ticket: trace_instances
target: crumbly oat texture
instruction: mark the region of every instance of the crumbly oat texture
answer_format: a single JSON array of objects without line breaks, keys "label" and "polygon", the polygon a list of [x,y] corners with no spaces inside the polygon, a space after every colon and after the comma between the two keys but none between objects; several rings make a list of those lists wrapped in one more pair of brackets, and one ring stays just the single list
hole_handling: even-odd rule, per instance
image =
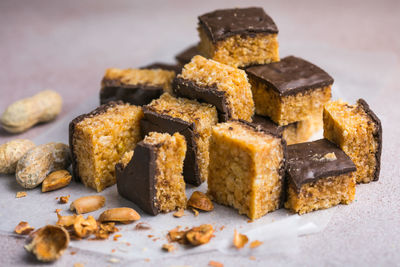
[{"label": "crumbly oat texture", "polygon": [[156,170],[156,201],[159,211],[164,212],[168,212],[186,208],[187,198],[185,192],[185,182],[182,174],[183,168],[183,162],[185,158],[186,148],[186,142],[184,137],[180,134],[176,133],[172,136],[166,133],[160,133],[152,132],[142,141],[146,144],[152,145],[157,147]]},{"label": "crumbly oat texture", "polygon": [[194,56],[190,63],[186,64],[178,78],[182,78],[186,80],[192,81],[197,85],[204,87],[215,87],[216,90],[224,92],[229,110],[230,116],[233,119],[241,119],[250,121],[254,113],[254,104],[251,89],[245,71],[222,64],[213,60],[207,59],[201,56]]},{"label": "crumbly oat texture", "polygon": [[288,145],[299,143],[306,142],[317,132],[322,128],[322,120],[321,116],[310,116],[308,119],[287,125],[283,129],[282,134]]},{"label": "crumbly oat texture", "polygon": [[307,120],[311,117],[317,117],[322,122],[322,112],[324,104],[328,102],[331,98],[331,86],[327,86],[310,90],[302,91],[293,95],[280,95],[278,92],[271,88],[265,83],[256,79],[249,77],[255,105],[255,110],[256,114],[267,116],[271,118],[275,122],[280,125],[285,125],[299,121]]},{"label": "crumbly oat texture", "polygon": [[222,63],[236,67],[242,67],[259,64],[267,64],[273,62],[279,61],[279,42],[278,44],[277,34],[258,33],[253,36],[245,36],[243,37],[239,34],[234,35],[223,40],[218,41],[214,44],[212,41],[202,28],[200,26],[198,30],[200,38],[198,49],[202,55]]},{"label": "crumbly oat texture", "polygon": [[113,80],[121,84],[130,85],[141,85],[158,86],[162,86],[165,92],[172,93],[172,81],[175,76],[175,72],[162,69],[124,69],[111,68],[107,69],[103,79],[102,86],[104,86],[104,80]]},{"label": "crumbly oat texture", "polygon": [[368,106],[363,100],[359,100],[354,106],[339,100],[331,102],[325,105],[323,113],[324,129],[324,137],[338,145],[353,161],[357,168],[355,175],[357,183],[367,183],[379,179],[381,144],[381,127],[379,119],[370,111]]},{"label": "crumbly oat texture", "polygon": [[287,200],[285,203],[285,208],[289,209],[301,215],[302,214],[317,210],[329,208],[339,204],[349,204],[354,200],[356,188],[356,185],[353,173],[336,176],[333,176],[320,179],[320,180],[302,185],[298,192],[292,183],[289,184],[287,195]]},{"label": "crumbly oat texture", "polygon": [[284,156],[285,152],[285,143],[279,137],[260,131],[243,123],[235,121],[215,125],[212,130],[212,135],[210,143],[210,158],[208,188],[209,195],[218,203],[236,208],[240,214],[245,214],[251,219],[257,219],[269,212],[278,209],[281,204],[281,199],[283,187],[283,176],[282,169],[284,169],[285,160]]},{"label": "crumbly oat texture", "polygon": [[209,141],[211,134],[211,127],[218,122],[218,116],[215,107],[208,104],[202,104],[196,101],[182,98],[176,98],[167,93],[165,93],[158,99],[152,101],[147,107],[151,110],[160,114],[167,115],[194,124],[195,128],[194,130],[196,134],[194,142],[196,143],[196,156],[198,161],[201,180],[203,181],[207,180],[208,175],[209,153],[208,149],[209,145]]},{"label": "crumbly oat texture", "polygon": [[99,192],[103,190],[107,187],[116,183],[115,172],[115,165],[124,153],[132,150],[141,139],[139,122],[143,116],[142,108],[132,105],[119,103],[115,103],[101,107],[105,109],[100,112],[95,112],[91,115],[85,116],[76,124],[71,137],[73,157],[76,159],[74,168],[76,169],[76,174],[85,185],[95,189]]}]

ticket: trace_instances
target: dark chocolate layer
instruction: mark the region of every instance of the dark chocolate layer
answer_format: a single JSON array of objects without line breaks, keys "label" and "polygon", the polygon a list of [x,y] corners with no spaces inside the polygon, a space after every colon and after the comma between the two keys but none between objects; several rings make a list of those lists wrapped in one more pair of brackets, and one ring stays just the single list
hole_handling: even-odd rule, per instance
[{"label": "dark chocolate layer", "polygon": [[173,82],[173,88],[174,92],[177,96],[197,100],[203,102],[208,103],[215,106],[218,112],[219,120],[220,122],[224,122],[228,120],[231,116],[231,111],[228,104],[224,91],[219,91],[216,86],[201,86],[190,80],[185,79],[176,77]]},{"label": "dark chocolate layer", "polygon": [[256,7],[252,7],[248,8],[242,8],[218,10],[199,16],[199,24],[214,44],[215,43],[234,35],[249,36],[253,37],[257,34],[274,34],[278,33],[278,29],[274,22],[265,12],[262,8]]},{"label": "dark chocolate layer", "polygon": [[123,103],[124,102],[120,101],[115,102],[113,101],[106,104],[100,106],[91,112],[86,114],[83,114],[77,117],[70,122],[69,127],[69,144],[71,152],[72,160],[72,172],[75,180],[77,181],[81,181],[77,164],[77,158],[74,152],[74,146],[73,141],[76,125],[82,121],[86,118],[89,118],[94,117],[98,115],[104,114],[110,108],[114,107],[118,105],[122,105]]},{"label": "dark chocolate layer", "polygon": [[155,62],[153,63],[139,68],[142,69],[160,69],[169,71],[173,71],[176,73],[180,73],[182,68],[179,64],[170,64],[159,62]]},{"label": "dark chocolate layer", "polygon": [[381,161],[382,145],[382,125],[380,120],[376,115],[370,108],[366,101],[363,99],[359,99],[357,102],[363,109],[366,113],[376,125],[377,131],[376,135],[374,137],[378,145],[377,151],[375,155],[376,159],[376,167],[374,175],[374,181],[378,181],[379,180],[380,170]]},{"label": "dark chocolate layer", "polygon": [[156,162],[157,158],[157,146],[146,144],[142,141],[135,146],[134,154],[131,160],[124,169],[121,163],[116,165],[116,176],[118,193],[125,198],[133,202],[137,205],[144,211],[152,215],[157,215],[159,212],[157,200],[156,196],[157,170]]},{"label": "dark chocolate layer", "polygon": [[104,104],[113,101],[118,101],[118,100],[135,105],[140,105],[138,106],[149,104],[152,100],[157,98],[161,96],[164,91],[162,85],[158,86],[143,84],[136,84],[134,85],[124,84],[117,80],[111,80],[103,79],[102,83],[102,87],[100,91],[100,104]]},{"label": "dark chocolate layer", "polygon": [[270,88],[276,91],[281,95],[292,95],[304,91],[332,85],[334,80],[330,75],[320,68],[309,62],[300,58],[292,56],[289,56],[282,59],[278,62],[246,68],[246,71],[250,79],[255,79],[264,83]]},{"label": "dark chocolate layer", "polygon": [[[317,181],[317,180],[328,177],[341,175],[356,171],[356,167],[350,158],[338,147],[336,145],[325,139],[321,139],[316,141],[291,145],[287,147],[288,166],[287,167],[287,177],[291,183],[295,186],[298,191],[300,190],[302,185]],[[329,153],[334,153],[336,158],[323,157]]]},{"label": "dark chocolate layer", "polygon": [[196,156],[197,146],[195,139],[196,134],[194,130],[195,129],[195,125],[186,121],[166,115],[160,114],[151,110],[151,109],[144,105],[143,109],[144,113],[144,117],[140,122],[142,134],[144,136],[151,132],[157,132],[173,134],[176,132],[178,132],[184,136],[186,140],[187,144],[187,150],[184,162],[183,173],[184,178],[185,182],[193,185],[198,186],[202,183],[200,175],[198,161]]},{"label": "dark chocolate layer", "polygon": [[199,54],[197,47],[197,43],[196,45],[193,45],[187,48],[175,56],[176,59],[182,66],[190,62],[191,60],[194,56]]}]

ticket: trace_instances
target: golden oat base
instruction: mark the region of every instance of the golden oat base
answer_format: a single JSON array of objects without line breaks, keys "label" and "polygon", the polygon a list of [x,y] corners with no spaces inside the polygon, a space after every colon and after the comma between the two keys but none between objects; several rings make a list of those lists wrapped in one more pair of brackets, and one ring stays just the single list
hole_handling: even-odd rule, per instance
[{"label": "golden oat base", "polygon": [[264,64],[279,61],[279,44],[277,38],[277,34],[258,34],[254,37],[250,36],[242,37],[239,35],[235,35],[227,38],[214,44],[200,26],[198,30],[200,38],[200,42],[198,48],[201,54],[216,61],[235,67],[243,67],[251,65]]},{"label": "golden oat base", "polygon": [[267,213],[279,209],[282,189],[282,178],[280,172],[284,159],[284,152],[281,139],[265,133],[256,131],[252,128],[239,122],[231,121],[232,122],[222,123],[213,127],[210,145],[210,157],[208,187],[208,193],[217,203],[233,207],[238,210],[240,214],[245,214],[251,219],[256,219],[261,217]]},{"label": "golden oat base", "polygon": [[353,173],[349,174],[346,174],[334,177],[323,178],[315,182],[304,184],[298,193],[293,184],[289,184],[287,195],[287,200],[285,203],[285,208],[301,215],[302,214],[317,210],[329,208],[339,204],[350,204],[354,199],[355,195],[356,185]]},{"label": "golden oat base", "polygon": [[116,183],[115,172],[115,165],[120,159],[125,152],[132,150],[141,139],[140,132],[139,122],[144,115],[140,107],[127,104],[122,104],[107,109],[105,113],[90,117],[84,119],[76,125],[73,137],[74,153],[76,157],[79,176],[84,184],[100,192],[107,187]]},{"label": "golden oat base", "polygon": [[322,120],[322,116],[313,116],[315,117],[310,117],[306,120],[297,122],[297,123],[290,124],[284,127],[282,135],[288,145],[306,142],[309,141],[312,136],[320,130],[322,129],[323,125]]},{"label": "golden oat base", "polygon": [[216,87],[217,90],[225,92],[232,119],[242,119],[250,122],[254,112],[254,104],[251,89],[245,71],[211,60],[205,58],[201,56],[196,56],[192,58],[191,62],[185,65],[181,74],[177,76],[192,81],[201,86]]},{"label": "golden oat base", "polygon": [[374,178],[374,176],[377,166],[376,154],[379,146],[378,142],[374,137],[378,130],[376,125],[359,104],[351,105],[341,101],[334,101],[325,105],[323,113],[324,129],[324,137],[332,142],[336,143],[352,160],[356,166],[357,170],[355,173],[356,181],[358,183],[370,183]]}]

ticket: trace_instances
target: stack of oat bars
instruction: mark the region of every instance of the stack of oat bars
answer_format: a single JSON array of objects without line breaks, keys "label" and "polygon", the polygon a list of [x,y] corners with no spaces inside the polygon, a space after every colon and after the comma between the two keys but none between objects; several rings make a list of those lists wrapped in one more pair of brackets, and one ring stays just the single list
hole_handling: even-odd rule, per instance
[{"label": "stack of oat bars", "polygon": [[[198,17],[199,42],[176,56],[178,63],[174,65],[156,63],[137,69],[108,69],[101,83],[100,100],[102,105],[92,112],[78,117],[70,123],[70,145],[73,157],[74,177],[98,191],[116,183],[120,195],[132,201],[144,211],[154,215],[184,208],[188,205],[185,190],[186,183],[197,187],[207,181],[209,197],[217,203],[233,207],[251,219],[257,219],[268,213],[283,207],[300,214],[353,202],[357,183],[366,183],[378,180],[382,145],[382,124],[362,98],[354,106],[340,101],[331,101],[333,78],[319,67],[304,59],[295,56],[279,57],[278,27],[262,8],[253,7],[212,11]],[[323,128],[324,139],[308,142],[311,137]]]}]

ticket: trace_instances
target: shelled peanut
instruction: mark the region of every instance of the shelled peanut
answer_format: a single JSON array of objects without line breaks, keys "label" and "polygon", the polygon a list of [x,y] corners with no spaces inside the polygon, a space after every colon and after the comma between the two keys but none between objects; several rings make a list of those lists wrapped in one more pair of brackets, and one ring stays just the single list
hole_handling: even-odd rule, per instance
[{"label": "shelled peanut", "polygon": [[10,133],[20,133],[27,130],[36,124],[42,122],[47,122],[54,119],[60,112],[62,107],[62,98],[57,92],[50,90],[45,90],[31,97],[22,99],[15,102],[8,106],[4,113],[2,115],[0,120],[3,128]]}]

